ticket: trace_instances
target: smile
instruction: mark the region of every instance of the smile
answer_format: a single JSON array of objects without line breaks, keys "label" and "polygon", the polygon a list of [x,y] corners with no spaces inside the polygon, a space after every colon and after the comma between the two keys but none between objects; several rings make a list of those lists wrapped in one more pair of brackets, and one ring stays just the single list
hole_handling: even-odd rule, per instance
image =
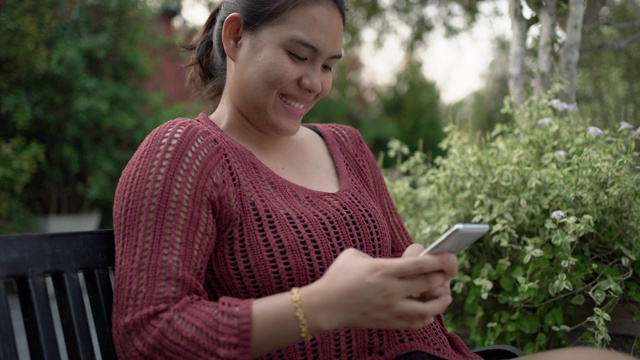
[{"label": "smile", "polygon": [[286,97],[282,95],[280,95],[279,98],[286,104],[293,107],[298,109],[302,109],[304,108],[304,104],[294,100]]}]

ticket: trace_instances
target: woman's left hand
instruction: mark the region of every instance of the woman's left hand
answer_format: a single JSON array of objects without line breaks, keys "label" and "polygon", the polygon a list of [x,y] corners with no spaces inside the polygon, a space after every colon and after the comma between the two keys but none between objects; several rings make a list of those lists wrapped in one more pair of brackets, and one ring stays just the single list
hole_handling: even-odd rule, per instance
[{"label": "woman's left hand", "polygon": [[[424,301],[428,301],[447,295],[451,296],[450,281],[457,273],[457,260],[450,263],[453,265],[444,271],[445,279],[442,285],[428,292],[419,294],[415,294],[411,297]],[[425,248],[420,244],[414,243],[405,249],[402,257],[413,256],[419,256]],[[423,255],[426,256],[456,256],[451,254],[444,254],[442,255]],[[424,274],[425,278],[430,274]]]}]

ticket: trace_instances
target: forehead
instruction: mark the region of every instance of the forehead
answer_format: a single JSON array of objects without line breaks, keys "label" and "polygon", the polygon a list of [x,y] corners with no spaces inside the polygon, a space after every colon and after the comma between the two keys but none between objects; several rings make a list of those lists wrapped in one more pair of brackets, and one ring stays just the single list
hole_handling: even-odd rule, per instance
[{"label": "forehead", "polygon": [[342,17],[337,7],[330,1],[319,1],[312,3],[299,6],[284,14],[272,23],[259,30],[257,36],[266,36],[271,39],[280,38],[300,38],[323,50],[333,52],[340,51],[342,46],[343,28]]}]

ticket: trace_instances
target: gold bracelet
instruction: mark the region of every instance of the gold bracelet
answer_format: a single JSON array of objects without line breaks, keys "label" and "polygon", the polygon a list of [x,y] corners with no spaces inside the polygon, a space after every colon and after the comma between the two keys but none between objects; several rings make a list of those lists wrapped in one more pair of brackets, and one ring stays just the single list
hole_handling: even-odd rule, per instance
[{"label": "gold bracelet", "polygon": [[294,308],[295,308],[295,314],[298,320],[298,323],[300,330],[302,338],[307,341],[311,340],[313,337],[309,333],[307,321],[304,312],[302,308],[302,303],[298,287],[293,287],[291,290],[291,296]]}]

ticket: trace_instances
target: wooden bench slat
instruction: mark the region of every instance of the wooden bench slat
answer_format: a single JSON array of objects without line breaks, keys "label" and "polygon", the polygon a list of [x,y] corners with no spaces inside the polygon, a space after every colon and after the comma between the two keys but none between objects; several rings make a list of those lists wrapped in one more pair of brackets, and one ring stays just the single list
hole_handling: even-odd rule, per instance
[{"label": "wooden bench slat", "polygon": [[114,350],[114,346],[111,335],[111,321],[112,307],[113,289],[108,269],[96,269],[84,272],[84,277],[90,302],[97,337],[101,354],[103,359],[116,359],[116,355]]},{"label": "wooden bench slat", "polygon": [[95,355],[92,343],[88,319],[85,311],[83,295],[78,274],[66,273],[57,273],[52,275],[58,308],[67,351],[69,358],[74,359],[95,359]]},{"label": "wooden bench slat", "polygon": [[0,324],[5,324],[2,326],[12,330],[13,331],[0,331],[0,359],[18,359],[18,353],[11,316],[11,312],[8,299],[9,294],[6,288],[5,282],[0,280]]},{"label": "wooden bench slat", "polygon": [[27,278],[18,277],[16,280],[21,309],[31,358],[49,360],[60,359],[59,347],[58,347],[46,283],[45,276],[34,276]]}]

